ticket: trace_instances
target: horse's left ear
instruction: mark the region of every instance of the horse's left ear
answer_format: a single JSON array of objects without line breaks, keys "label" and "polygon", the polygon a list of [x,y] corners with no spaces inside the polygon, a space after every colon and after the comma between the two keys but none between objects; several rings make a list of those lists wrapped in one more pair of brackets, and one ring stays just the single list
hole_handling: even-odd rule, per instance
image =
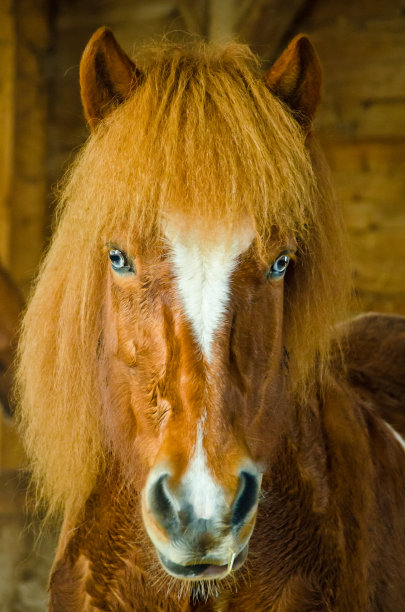
[{"label": "horse's left ear", "polygon": [[321,97],[322,72],[320,63],[316,52],[312,44],[306,35],[300,34],[293,39],[287,48],[270,69],[265,78],[265,82],[272,93],[284,101],[293,112],[295,117],[305,130],[309,130]]},{"label": "horse's left ear", "polygon": [[87,45],[83,54],[80,65],[80,75],[81,97],[85,115],[91,129],[95,128],[100,121],[129,96],[141,76],[140,72],[118,44],[111,30],[105,27],[101,27],[93,35]]}]

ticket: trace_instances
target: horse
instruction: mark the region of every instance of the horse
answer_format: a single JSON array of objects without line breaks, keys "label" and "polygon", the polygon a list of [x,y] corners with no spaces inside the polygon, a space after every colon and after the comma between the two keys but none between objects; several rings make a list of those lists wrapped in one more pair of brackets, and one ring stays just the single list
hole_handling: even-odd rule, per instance
[{"label": "horse", "polygon": [[17,390],[20,421],[40,507],[63,520],[49,587],[49,611],[141,611],[398,612],[405,609],[405,556],[403,544],[405,521],[404,443],[397,430],[404,398],[404,318],[372,315],[344,324],[352,291],[342,213],[334,198],[329,173],[311,128],[320,99],[322,77],[319,59],[307,35],[297,35],[267,72],[246,45],[164,41],[139,47],[134,61],[125,54],[108,28],[100,28],[90,39],[80,63],[81,98],[91,134],[64,180],[54,237],[41,267],[23,324],[18,361]]},{"label": "horse", "polygon": [[13,363],[16,346],[17,333],[20,317],[23,307],[23,298],[18,288],[4,267],[0,266],[0,405],[3,409],[5,417],[10,417],[13,411],[10,404],[10,399],[12,387],[13,369]]}]

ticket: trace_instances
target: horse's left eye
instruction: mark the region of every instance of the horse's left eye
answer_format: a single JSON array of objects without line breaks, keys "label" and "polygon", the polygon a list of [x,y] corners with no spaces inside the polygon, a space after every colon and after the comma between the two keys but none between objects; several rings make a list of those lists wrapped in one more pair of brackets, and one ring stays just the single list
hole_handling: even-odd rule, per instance
[{"label": "horse's left eye", "polygon": [[109,252],[109,258],[113,269],[118,272],[134,272],[134,269],[132,265],[128,260],[127,255],[118,249],[111,249]]},{"label": "horse's left eye", "polygon": [[290,260],[289,254],[283,253],[274,261],[267,273],[267,278],[274,279],[280,279],[284,276]]}]

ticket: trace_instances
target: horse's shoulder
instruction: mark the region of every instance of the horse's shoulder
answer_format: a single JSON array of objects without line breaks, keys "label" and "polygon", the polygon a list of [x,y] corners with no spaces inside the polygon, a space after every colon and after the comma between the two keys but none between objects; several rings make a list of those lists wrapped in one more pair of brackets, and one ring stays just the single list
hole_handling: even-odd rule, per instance
[{"label": "horse's shoulder", "polygon": [[357,317],[344,324],[339,331],[342,335],[343,367],[338,359],[336,367],[346,384],[376,411],[379,415],[383,419],[401,435],[405,437],[405,317],[399,315],[368,313]]}]

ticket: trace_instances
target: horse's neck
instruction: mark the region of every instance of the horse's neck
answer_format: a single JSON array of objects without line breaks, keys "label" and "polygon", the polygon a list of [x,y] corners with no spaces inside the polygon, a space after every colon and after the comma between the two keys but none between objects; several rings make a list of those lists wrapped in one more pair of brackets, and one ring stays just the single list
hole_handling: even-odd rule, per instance
[{"label": "horse's neck", "polygon": [[[148,609],[177,610],[199,609],[194,607],[186,608],[190,599],[186,594],[179,601],[178,594],[173,592],[173,600],[167,599],[165,607],[159,608],[158,604],[166,591],[165,582],[169,585],[170,579],[165,577],[142,524],[140,494],[129,486],[124,486],[117,470],[100,478],[96,489],[88,500],[84,514],[78,521],[66,520],[61,536],[55,571],[60,576],[70,568],[70,575],[77,581],[76,592],[86,606],[91,594],[92,607],[83,607],[83,611],[106,607],[106,598],[111,597],[113,582],[120,597],[129,602],[133,599],[147,601]],[[281,531],[287,508],[290,515],[294,516],[296,507],[311,513],[314,507],[320,510],[328,502],[325,484],[325,451],[321,440],[317,439],[321,428],[318,402],[315,398],[305,406],[295,406],[286,395],[279,399],[278,409],[285,414],[279,423],[278,437],[280,441],[274,451],[272,462],[273,467],[264,478],[263,486],[265,495],[259,511],[257,530],[251,544],[253,553],[263,538],[268,538],[269,523],[266,518],[267,512],[271,513],[273,526],[280,525]],[[280,583],[280,577],[285,575],[285,569],[272,559],[274,584]]]},{"label": "horse's neck", "polygon": [[[364,610],[367,602],[367,571],[374,556],[373,547],[377,540],[373,530],[384,523],[385,517],[378,513],[376,498],[382,496],[389,506],[391,492],[380,489],[381,479],[391,478],[393,490],[400,491],[399,463],[403,458],[399,448],[393,454],[386,429],[380,418],[361,404],[355,393],[344,381],[340,384],[332,381],[322,393],[315,394],[304,404],[285,403],[277,407],[286,414],[281,421],[263,482],[263,498],[259,506],[257,523],[250,545],[248,577],[243,567],[239,572],[237,600],[231,594],[230,609],[247,611],[257,609],[289,611],[298,607],[281,604],[285,595],[289,601],[301,601],[304,593],[307,601],[326,605],[305,609],[329,609],[326,593],[335,594],[339,601],[339,610]],[[144,601],[144,609],[183,612],[193,610],[216,610],[213,606],[200,608],[191,606],[189,593],[167,592],[170,581],[161,568],[142,524],[139,493],[124,486],[116,474],[100,478],[98,486],[88,501],[84,516],[73,526],[66,521],[50,592],[71,590],[70,601],[81,602],[76,608],[58,607],[53,609],[80,609],[87,612],[100,609],[134,610],[132,602]],[[370,444],[380,448],[378,468],[370,452]],[[351,578],[358,575],[360,587],[353,592]]]}]

